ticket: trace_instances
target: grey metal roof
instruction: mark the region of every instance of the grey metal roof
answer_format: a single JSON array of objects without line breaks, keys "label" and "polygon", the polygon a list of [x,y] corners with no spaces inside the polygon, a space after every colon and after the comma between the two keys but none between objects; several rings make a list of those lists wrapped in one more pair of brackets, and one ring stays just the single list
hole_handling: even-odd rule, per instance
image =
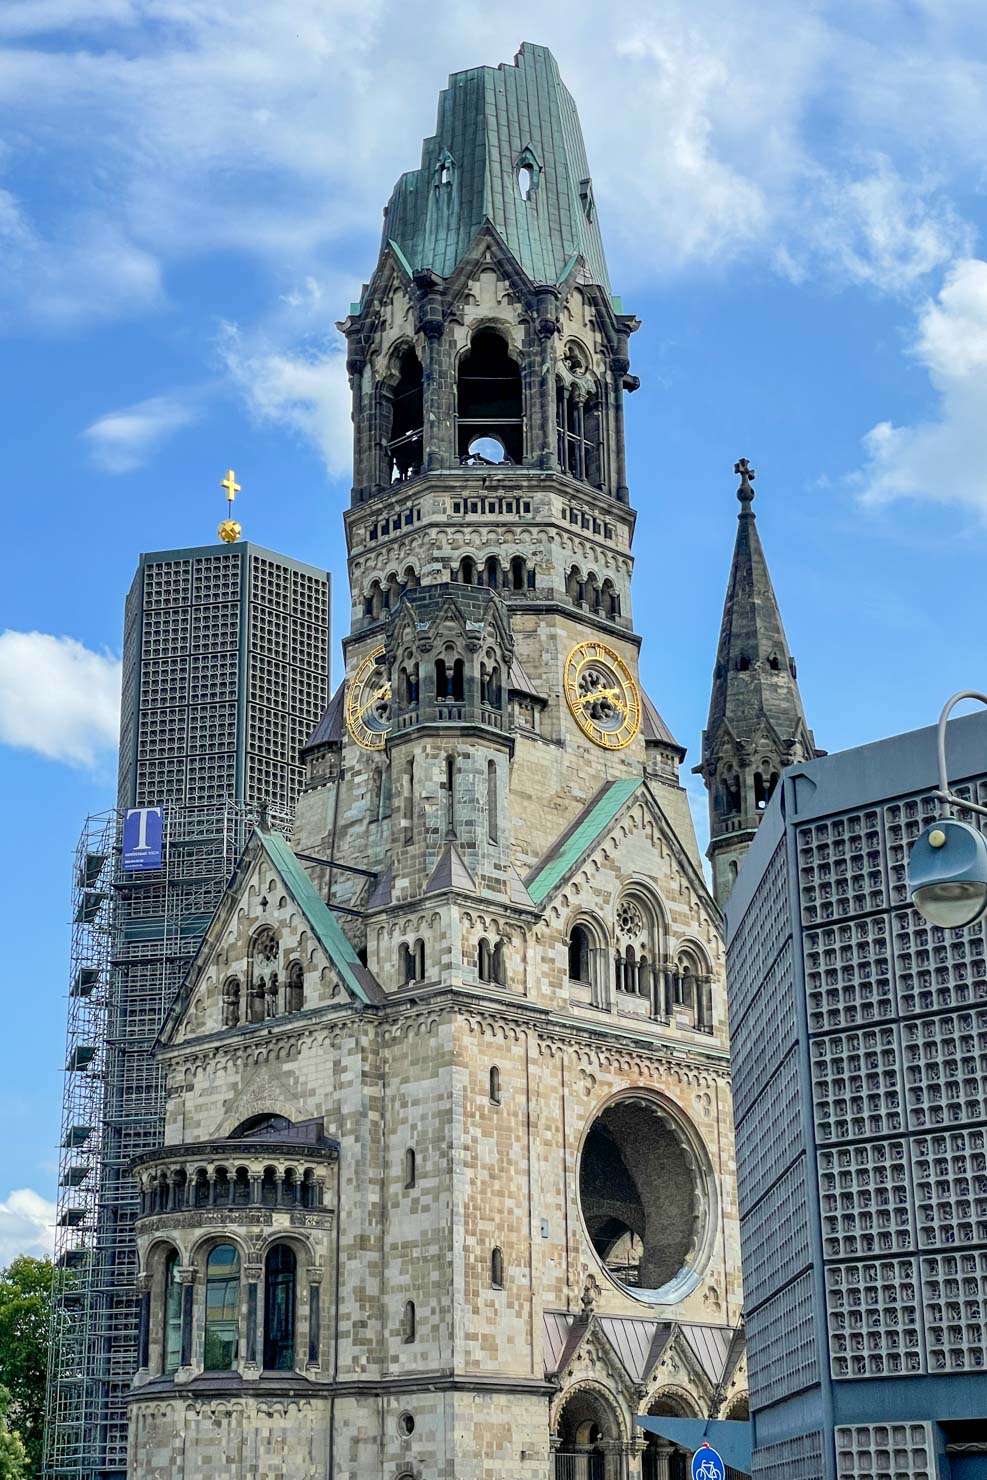
[{"label": "grey metal roof", "polygon": [[642,691],[642,709],[641,732],[645,740],[664,744],[674,748],[684,757],[685,751],[674,738],[656,707],[647,694]]},{"label": "grey metal roof", "polygon": [[426,895],[449,889],[458,889],[472,892],[476,892],[476,882],[468,867],[463,860],[454,842],[450,840],[446,842],[438,858],[424,889]]},{"label": "grey metal roof", "polygon": [[323,713],[315,729],[300,750],[299,754],[302,758],[309,752],[323,745],[341,743],[343,738],[346,681],[339,686]]},{"label": "grey metal roof", "polygon": [[608,1317],[598,1317],[599,1323],[630,1377],[637,1383],[644,1382],[664,1349],[672,1330],[671,1323],[645,1319]]}]

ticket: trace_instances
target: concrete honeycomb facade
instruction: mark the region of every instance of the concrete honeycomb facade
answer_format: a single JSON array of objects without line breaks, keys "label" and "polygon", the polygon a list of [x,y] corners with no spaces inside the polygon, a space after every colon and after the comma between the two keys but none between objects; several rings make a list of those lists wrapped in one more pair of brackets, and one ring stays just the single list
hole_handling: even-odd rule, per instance
[{"label": "concrete honeycomb facade", "polygon": [[[624,478],[622,409],[631,319],[600,280],[598,238],[556,242],[558,285],[541,287],[507,223],[479,225],[451,272],[423,272],[399,184],[375,277],[346,322],[356,441],[353,506],[346,516],[353,612],[344,683],[308,744],[292,849],[263,828],[253,835],[161,1036],[168,1105],[165,1146],[139,1159],[142,1348],[131,1404],[131,1480],[203,1480],[209,1475],[462,1480],[677,1480],[685,1457],[634,1429],[637,1414],[740,1415],[746,1390],[721,918],[703,877],[679,767],[684,754],[649,701],[639,695],[640,724],[622,749],[592,742],[562,696],[563,665],[578,644],[599,643],[638,680],[630,595],[633,519]],[[517,360],[517,416],[465,416],[468,357],[486,334]],[[554,156],[537,149],[539,210],[565,189],[588,232],[591,191],[574,113]],[[508,76],[511,89],[543,83],[554,109],[573,109],[548,52],[526,46]],[[423,166],[445,190],[454,149],[426,140]],[[465,427],[501,441],[503,460],[460,449]],[[346,705],[379,726],[373,749],[355,740]],[[400,408],[420,383],[408,352],[423,366],[419,425]],[[377,690],[358,691],[356,676],[376,654]]]}]

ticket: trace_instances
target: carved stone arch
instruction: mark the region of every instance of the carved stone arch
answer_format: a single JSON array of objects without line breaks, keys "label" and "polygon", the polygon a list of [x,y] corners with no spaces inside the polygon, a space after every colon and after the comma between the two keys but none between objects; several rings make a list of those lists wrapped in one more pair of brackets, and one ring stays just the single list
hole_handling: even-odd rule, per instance
[{"label": "carved stone arch", "polygon": [[[320,1254],[311,1236],[297,1226],[292,1225],[287,1227],[271,1228],[261,1233],[256,1241],[255,1248],[255,1255],[262,1263],[270,1247],[276,1244],[287,1243],[294,1247],[296,1254],[304,1257],[311,1266],[319,1264]],[[297,1166],[292,1169],[299,1173],[301,1169]],[[301,1184],[301,1176],[299,1175],[299,1187]]]},{"label": "carved stone arch", "polygon": [[597,1378],[578,1378],[562,1388],[553,1401],[550,1410],[550,1431],[553,1436],[559,1436],[559,1426],[567,1407],[575,1397],[584,1393],[589,1395],[602,1405],[604,1411],[609,1411],[616,1433],[606,1436],[625,1443],[629,1436],[629,1427],[623,1405],[615,1393]]},{"label": "carved stone arch", "polygon": [[242,1232],[235,1228],[211,1227],[209,1229],[200,1231],[190,1244],[187,1262],[195,1268],[199,1280],[204,1276],[208,1255],[214,1247],[223,1244],[230,1244],[236,1249],[239,1256],[242,1270],[245,1264],[253,1262],[253,1250]]}]

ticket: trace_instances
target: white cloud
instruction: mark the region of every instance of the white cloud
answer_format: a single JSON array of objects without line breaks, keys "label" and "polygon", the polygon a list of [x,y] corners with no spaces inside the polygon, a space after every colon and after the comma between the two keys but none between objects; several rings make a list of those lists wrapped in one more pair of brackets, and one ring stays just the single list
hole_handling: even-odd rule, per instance
[{"label": "white cloud", "polygon": [[[0,105],[19,120],[12,161],[34,157],[73,213],[30,233],[15,297],[60,322],[88,313],[141,310],[160,302],[162,265],[207,251],[238,251],[299,279],[333,259],[339,268],[367,274],[381,205],[398,173],[417,164],[420,138],[431,130],[437,93],[450,69],[510,60],[522,35],[553,42],[583,119],[604,227],[621,280],[754,260],[796,274],[823,269],[841,280],[902,292],[954,251],[964,228],[940,193],[922,182],[923,158],[935,157],[945,175],[976,175],[987,113],[976,54],[960,30],[921,6],[898,16],[892,38],[875,36],[865,11],[767,0],[754,7],[742,0],[658,0],[644,8],[601,11],[595,0],[505,0],[496,7],[464,9],[460,0],[435,0],[426,29],[416,9],[392,0],[281,0],[275,23],[266,0],[93,0],[22,0],[4,10],[17,44],[0,53]],[[864,140],[876,163],[847,168]]]},{"label": "white cloud", "polygon": [[895,426],[886,420],[874,426],[863,439],[867,463],[852,481],[866,503],[881,504],[903,497],[922,497],[968,505],[987,519],[987,421],[983,410],[987,402],[987,262],[968,258],[953,265],[937,298],[928,301],[920,311],[912,355],[927,373],[938,399],[934,417],[911,425]]},{"label": "white cloud", "polygon": [[141,467],[167,437],[195,419],[195,410],[178,396],[157,396],[105,414],[86,428],[83,434],[89,443],[94,460],[103,469],[112,473],[126,473]]},{"label": "white cloud", "polygon": [[8,630],[0,633],[0,743],[34,751],[46,758],[84,767],[93,766],[101,753],[115,746],[118,740],[121,666],[109,653],[93,652],[71,637]]},{"label": "white cloud", "polygon": [[351,401],[342,349],[337,343],[302,343],[288,350],[264,333],[245,336],[236,325],[225,324],[219,340],[220,356],[233,382],[243,396],[251,413],[260,421],[285,426],[317,446],[330,476],[343,474],[350,467],[352,442]]},{"label": "white cloud", "polygon": [[57,1206],[31,1189],[12,1190],[5,1199],[0,1201],[0,1268],[5,1267],[17,1256],[23,1254],[39,1257],[52,1254]]},{"label": "white cloud", "polygon": [[885,156],[879,156],[857,174],[820,171],[809,175],[809,195],[814,198],[812,208],[803,212],[801,227],[793,226],[787,246],[782,246],[776,259],[780,269],[800,282],[813,266],[821,267],[837,280],[873,287],[887,294],[908,294],[936,271],[972,249],[972,230],[931,182],[904,179]]}]

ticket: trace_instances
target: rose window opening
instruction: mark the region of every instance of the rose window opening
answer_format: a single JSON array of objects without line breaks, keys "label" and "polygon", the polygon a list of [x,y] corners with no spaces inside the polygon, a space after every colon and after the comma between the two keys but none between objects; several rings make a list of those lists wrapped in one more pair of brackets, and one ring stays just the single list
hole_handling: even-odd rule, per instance
[{"label": "rose window opening", "polygon": [[599,668],[588,665],[580,675],[578,682],[579,695],[584,705],[584,710],[596,724],[605,729],[618,729],[623,722],[624,712],[620,691],[614,684],[612,676]]}]

